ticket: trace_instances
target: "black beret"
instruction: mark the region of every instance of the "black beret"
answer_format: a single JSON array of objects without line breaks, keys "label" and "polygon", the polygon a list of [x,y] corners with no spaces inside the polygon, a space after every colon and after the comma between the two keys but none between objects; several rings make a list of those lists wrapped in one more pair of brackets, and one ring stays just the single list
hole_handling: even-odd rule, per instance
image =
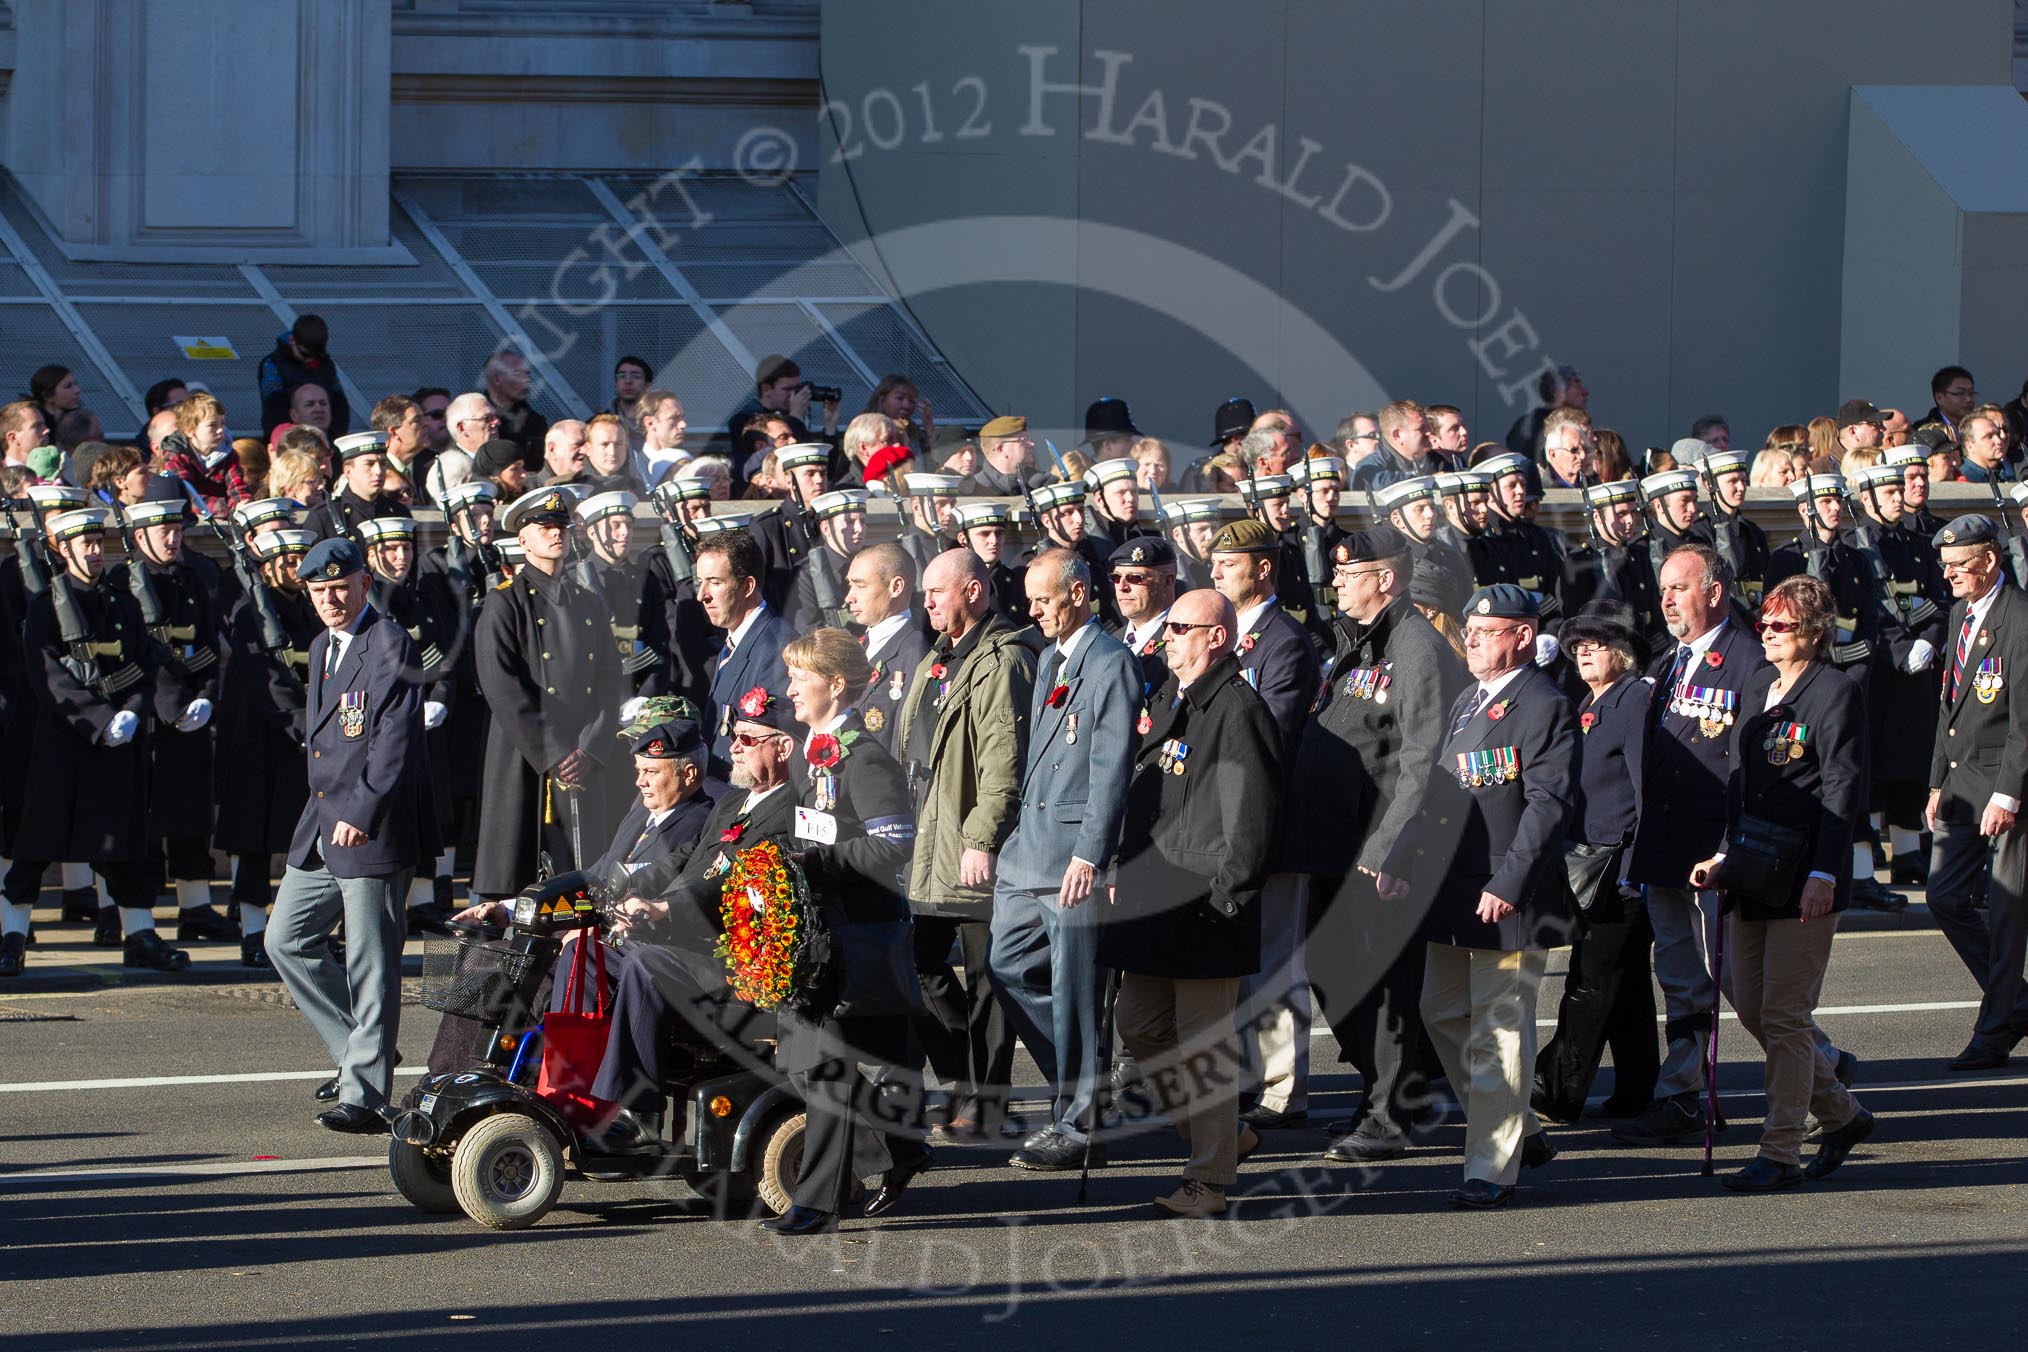
[{"label": "black beret", "polygon": [[1390,525],[1380,524],[1367,529],[1351,531],[1334,548],[1332,561],[1336,564],[1352,564],[1374,562],[1396,558],[1411,551],[1407,537]]},{"label": "black beret", "polygon": [[1468,600],[1465,612],[1466,619],[1472,616],[1533,621],[1539,618],[1539,606],[1534,594],[1512,583],[1498,583],[1478,589]]},{"label": "black beret", "polygon": [[349,538],[335,537],[320,542],[307,553],[297,567],[297,580],[305,582],[323,582],[339,580],[365,571],[365,564],[359,548]]},{"label": "black beret", "polygon": [[1162,537],[1151,535],[1130,537],[1114,550],[1109,557],[1109,563],[1115,567],[1123,566],[1175,567],[1177,556],[1172,545]]},{"label": "black beret", "polygon": [[655,759],[672,759],[698,749],[704,744],[698,724],[688,719],[673,719],[659,723],[648,729],[634,741],[630,751],[634,756]]},{"label": "black beret", "polygon": [[792,734],[796,731],[791,703],[785,694],[767,690],[764,686],[756,685],[734,699],[734,721],[760,724],[779,732]]},{"label": "black beret", "polygon": [[472,468],[475,475],[484,478],[493,478],[510,465],[523,460],[521,447],[513,441],[495,438],[482,444],[475,455]]},{"label": "black beret", "polygon": [[2000,542],[2000,533],[1993,520],[1981,514],[1969,513],[1953,519],[1933,536],[1932,544],[1939,549],[1946,546],[1989,545],[1997,547]]}]

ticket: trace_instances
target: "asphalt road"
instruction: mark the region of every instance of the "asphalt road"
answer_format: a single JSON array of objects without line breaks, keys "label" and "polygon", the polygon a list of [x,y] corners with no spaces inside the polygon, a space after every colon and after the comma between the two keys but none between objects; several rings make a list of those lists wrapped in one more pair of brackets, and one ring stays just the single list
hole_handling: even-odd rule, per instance
[{"label": "asphalt road", "polygon": [[[1774,1197],[1735,1197],[1699,1175],[1696,1149],[1628,1151],[1591,1120],[1553,1131],[1561,1157],[1525,1178],[1516,1206],[1495,1214],[1452,1212],[1462,1130],[1365,1173],[1321,1165],[1322,1118],[1349,1111],[1351,1083],[1327,1038],[1316,1042],[1312,1128],[1276,1133],[1244,1169],[1232,1216],[1203,1224],[1157,1220],[1147,1202],[1175,1185],[1178,1143],[1165,1131],[1131,1142],[1093,1179],[1090,1205],[1075,1205],[1076,1179],[1016,1174],[1000,1147],[946,1148],[895,1214],[826,1239],[787,1241],[708,1215],[679,1184],[569,1184],[559,1207],[534,1229],[506,1236],[411,1209],[389,1186],[381,1138],[337,1137],[312,1124],[311,1087],[329,1072],[298,1014],[257,997],[273,983],[241,981],[226,949],[201,950],[201,979],[122,984],[71,931],[46,929],[27,978],[0,989],[0,1348],[440,1347],[557,1348],[599,1338],[763,1347],[822,1338],[842,1347],[966,1348],[1013,1339],[1027,1346],[1362,1347],[1993,1347],[2017,1331],[2028,1216],[2021,1143],[2028,1127],[2028,1059],[1988,1077],[1948,1077],[1940,1063],[1965,1042],[1972,985],[1920,912],[1840,933],[1820,1022],[1862,1060],[1858,1090],[1882,1127],[1834,1179]],[[1721,1043],[1730,1130],[1721,1140],[1721,1169],[1751,1157],[1762,1103],[1751,1041],[1729,1020]],[[406,1008],[400,1042],[412,1067],[425,1059],[435,1016]],[[92,1088],[93,1080],[162,1081]]]}]

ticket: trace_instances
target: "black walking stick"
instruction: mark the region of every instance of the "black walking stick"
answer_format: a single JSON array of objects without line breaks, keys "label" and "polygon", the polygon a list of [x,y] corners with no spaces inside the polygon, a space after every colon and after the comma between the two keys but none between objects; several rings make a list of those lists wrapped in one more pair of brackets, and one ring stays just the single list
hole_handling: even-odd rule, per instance
[{"label": "black walking stick", "polygon": [[1101,1095],[1109,1091],[1113,1065],[1113,1039],[1116,1004],[1119,986],[1119,972],[1108,968],[1103,996],[1099,1035],[1100,1049],[1099,1068],[1094,1085],[1091,1123],[1087,1125],[1087,1137],[1081,1162],[1077,1200],[1080,1205],[1085,1204],[1094,1142],[1103,1119]]},{"label": "black walking stick", "polygon": [[1721,898],[1713,949],[1713,1007],[1710,1020],[1706,1063],[1707,1091],[1703,1164],[1701,1174],[1708,1177],[1714,1173],[1714,1143],[1719,1117],[1717,1076],[1718,1072],[1718,1039],[1722,998],[1721,990],[1724,965],[1724,946],[1725,918]]}]

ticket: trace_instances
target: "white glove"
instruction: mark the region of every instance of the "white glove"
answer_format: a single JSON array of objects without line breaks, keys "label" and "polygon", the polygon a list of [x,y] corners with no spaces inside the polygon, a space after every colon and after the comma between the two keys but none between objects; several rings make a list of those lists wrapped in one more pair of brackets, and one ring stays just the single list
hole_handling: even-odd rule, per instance
[{"label": "white glove", "polygon": [[426,730],[433,730],[441,726],[447,717],[447,707],[438,701],[423,701],[423,723]]},{"label": "white glove", "polygon": [[1934,647],[1928,640],[1916,639],[1905,662],[1905,670],[1911,674],[1919,673],[1929,668],[1934,661],[1935,653]]},{"label": "white glove", "polygon": [[182,716],[177,719],[173,725],[177,731],[188,733],[201,729],[207,724],[213,712],[213,705],[209,699],[198,697],[190,702]]},{"label": "white glove", "polygon": [[109,721],[102,734],[102,743],[109,747],[117,747],[123,745],[132,739],[138,727],[138,715],[132,711],[124,710],[115,714]]},{"label": "white glove", "polygon": [[645,703],[645,696],[635,696],[624,702],[619,710],[619,721],[623,724],[631,723],[636,719]]},{"label": "white glove", "polygon": [[1560,652],[1560,646],[1556,636],[1548,634],[1539,634],[1536,640],[1535,664],[1546,667],[1556,659]]}]

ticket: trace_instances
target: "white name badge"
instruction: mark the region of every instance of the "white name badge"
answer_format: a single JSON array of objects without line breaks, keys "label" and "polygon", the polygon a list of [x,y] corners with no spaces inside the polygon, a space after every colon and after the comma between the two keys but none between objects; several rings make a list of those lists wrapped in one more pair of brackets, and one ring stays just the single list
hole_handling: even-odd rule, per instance
[{"label": "white name badge", "polygon": [[837,837],[837,822],[833,815],[797,805],[794,811],[794,834],[796,839],[809,841],[823,845],[835,844]]}]

